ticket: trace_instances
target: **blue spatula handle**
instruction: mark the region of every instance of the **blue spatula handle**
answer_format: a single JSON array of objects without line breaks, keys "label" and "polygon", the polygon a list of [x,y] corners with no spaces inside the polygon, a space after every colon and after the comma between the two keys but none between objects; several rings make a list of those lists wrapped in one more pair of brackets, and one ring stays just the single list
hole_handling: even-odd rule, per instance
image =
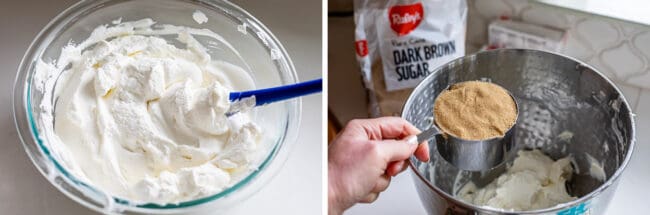
[{"label": "blue spatula handle", "polygon": [[322,91],[322,79],[317,79],[304,82],[288,85],[270,88],[247,91],[239,92],[231,92],[229,96],[230,101],[236,101],[248,97],[255,96],[256,104],[254,105],[258,106],[278,101],[289,99],[314,93]]}]

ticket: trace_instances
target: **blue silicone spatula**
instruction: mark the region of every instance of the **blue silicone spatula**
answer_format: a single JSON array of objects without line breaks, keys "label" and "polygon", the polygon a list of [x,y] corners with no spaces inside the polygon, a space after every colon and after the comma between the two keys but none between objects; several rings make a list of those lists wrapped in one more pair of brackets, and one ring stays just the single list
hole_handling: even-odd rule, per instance
[{"label": "blue silicone spatula", "polygon": [[294,84],[275,87],[248,91],[236,92],[231,92],[229,95],[229,99],[232,103],[229,109],[226,113],[227,117],[236,113],[256,106],[260,106],[275,102],[286,100],[315,93],[322,91],[322,78],[308,81]]}]

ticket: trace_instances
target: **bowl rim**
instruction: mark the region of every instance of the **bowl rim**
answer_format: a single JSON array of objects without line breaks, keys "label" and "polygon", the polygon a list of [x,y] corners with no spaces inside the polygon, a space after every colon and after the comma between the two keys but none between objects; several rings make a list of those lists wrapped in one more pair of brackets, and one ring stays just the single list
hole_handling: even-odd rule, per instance
[{"label": "bowl rim", "polygon": [[[95,187],[90,185],[71,174],[51,155],[50,150],[43,142],[39,134],[39,130],[32,116],[33,112],[32,108],[31,95],[34,65],[46,47],[54,38],[47,38],[53,33],[59,32],[68,22],[70,18],[83,17],[85,12],[107,2],[118,4],[129,1],[100,0],[102,1],[83,0],[74,4],[58,14],[44,27],[40,31],[28,47],[19,65],[12,90],[12,109],[15,126],[22,144],[32,163],[47,180],[61,192],[76,202],[96,211],[103,212],[97,204],[101,205],[97,198],[90,197],[94,204],[85,200],[63,188],[47,175],[53,171],[58,171],[67,184],[79,186],[122,206],[130,209],[150,211],[156,211],[168,209],[185,209],[200,205],[220,199],[248,185],[276,159],[282,148],[286,148],[286,154],[290,153],[292,143],[296,139],[301,120],[302,103],[300,98],[286,102],[287,110],[287,120],[283,125],[284,135],[278,137],[268,151],[265,157],[261,159],[259,165],[234,184],[217,193],[190,200],[164,204],[141,202],[135,202],[119,197],[112,196]],[[280,81],[290,83],[299,81],[295,67],[288,53],[282,44],[270,30],[261,22],[245,10],[231,2],[224,0],[197,0],[191,1],[179,0],[183,2],[197,5],[203,9],[213,11],[229,18],[249,24],[247,30],[253,30],[257,33],[262,33],[265,38],[255,35],[256,40],[267,49],[273,48],[280,52],[280,58],[274,60],[274,64],[279,71],[284,71],[285,74],[280,76]],[[42,161],[50,162],[55,166],[47,171],[38,163]],[[280,158],[279,165],[283,165],[287,158]],[[266,183],[276,175],[277,171],[271,174]],[[110,208],[110,202],[104,202],[103,206]],[[73,189],[82,192],[78,187]],[[31,145],[35,145],[32,150]]]},{"label": "bowl rim", "polygon": [[[477,205],[472,204],[459,199],[451,195],[434,185],[421,174],[417,169],[414,164],[416,158],[412,156],[408,161],[410,168],[421,181],[428,187],[447,200],[462,206],[483,212],[493,213],[514,214],[536,214],[554,212],[568,209],[589,203],[589,201],[599,194],[603,192],[615,183],[622,174],[631,159],[636,141],[636,131],[634,118],[629,104],[622,92],[610,79],[593,67],[578,59],[560,53],[549,51],[532,49],[510,48],[504,48],[477,52],[473,54],[460,57],[450,61],[436,68],[432,73],[436,73],[456,62],[474,58],[478,55],[500,52],[512,51],[521,52],[534,52],[558,56],[575,62],[581,66],[585,67],[595,72],[598,76],[604,80],[614,88],[625,106],[629,109],[628,118],[631,128],[629,144],[629,148],[622,163],[617,169],[614,174],[596,189],[581,197],[565,203],[558,204],[552,207],[542,209],[523,211],[507,210],[503,209]],[[403,107],[401,117],[404,118],[404,114],[409,108],[414,100],[414,93],[411,93],[408,98]],[[434,78],[430,75],[419,83],[412,92],[420,91],[427,86],[423,84],[428,79]]]}]

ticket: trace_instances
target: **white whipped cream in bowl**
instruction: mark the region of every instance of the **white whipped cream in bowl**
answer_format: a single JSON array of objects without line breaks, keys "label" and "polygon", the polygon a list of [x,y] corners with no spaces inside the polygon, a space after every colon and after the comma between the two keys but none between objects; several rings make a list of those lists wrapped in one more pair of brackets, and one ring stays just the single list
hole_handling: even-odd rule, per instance
[{"label": "white whipped cream in bowl", "polygon": [[295,100],[259,107],[230,116],[224,115],[230,106],[229,93],[288,84],[297,82],[295,70],[284,48],[262,24],[244,10],[226,1],[196,1],[82,1],[60,14],[41,31],[28,50],[19,69],[14,90],[14,112],[16,124],[26,151],[41,173],[59,190],[82,205],[103,213],[158,213],[221,212],[240,202],[256,192],[280,170],[294,143],[299,125],[300,100]]}]

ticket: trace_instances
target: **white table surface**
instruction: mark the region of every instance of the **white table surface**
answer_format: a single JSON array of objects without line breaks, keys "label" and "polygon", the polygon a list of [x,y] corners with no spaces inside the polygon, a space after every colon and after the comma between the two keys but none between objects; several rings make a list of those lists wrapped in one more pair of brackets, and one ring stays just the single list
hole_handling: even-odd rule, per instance
[{"label": "white table surface", "polygon": [[[5,93],[0,94],[0,183],[0,214],[93,214],[93,212],[79,205],[66,197],[45,180],[32,164],[23,149],[15,128],[11,111],[12,89],[17,67],[28,45],[42,27],[58,13],[74,3],[74,0],[22,0],[18,1],[3,1],[0,8],[0,87]],[[298,141],[286,163],[283,170],[258,193],[231,210],[232,214],[320,214],[322,199],[321,191],[322,176],[321,172],[322,164],[322,121],[321,117],[322,107],[322,95],[310,95],[303,100],[302,124]],[[298,71],[299,79],[306,80],[321,77],[321,31],[321,2],[317,0],[307,2],[299,0],[274,0],[271,7],[267,1],[234,1],[254,15],[270,29],[283,44],[288,51]],[[300,10],[294,10],[295,6],[300,6]]]},{"label": "white table surface", "polygon": [[[357,63],[355,59],[353,46],[354,36],[354,24],[351,16],[340,18],[329,18],[328,23],[329,91],[328,106],[341,122],[344,123],[355,118],[367,118],[366,100]],[[632,159],[619,182],[617,190],[608,208],[607,214],[647,214],[650,209],[650,203],[648,195],[650,191],[650,131],[650,90],[642,90],[620,85],[619,86],[634,109],[636,123],[637,139],[635,150]],[[410,170],[403,174],[395,177],[386,191],[380,194],[379,198],[373,204],[358,204],[346,211],[345,215],[382,214],[426,214],[415,188]]]}]

